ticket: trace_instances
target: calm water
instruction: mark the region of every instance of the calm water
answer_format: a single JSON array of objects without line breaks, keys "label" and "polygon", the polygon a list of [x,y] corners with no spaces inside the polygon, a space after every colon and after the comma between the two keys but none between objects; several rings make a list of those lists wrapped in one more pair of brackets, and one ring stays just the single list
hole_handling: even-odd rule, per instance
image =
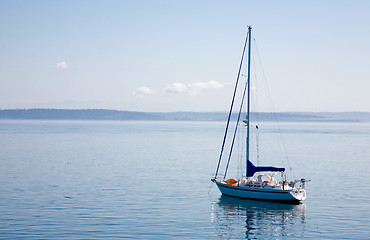
[{"label": "calm water", "polygon": [[[120,238],[137,239],[297,239],[302,237],[308,239],[369,239],[370,233],[370,123],[285,123],[280,125],[291,164],[297,176],[313,180],[307,185],[308,197],[303,204],[295,205],[261,202],[222,197],[215,186],[211,186],[210,178],[214,173],[225,126],[223,122],[115,122],[73,121],[4,121],[0,122],[0,239],[116,239]],[[269,124],[265,124],[265,136],[260,139],[268,143],[278,134]],[[275,155],[272,146],[265,154]]]}]

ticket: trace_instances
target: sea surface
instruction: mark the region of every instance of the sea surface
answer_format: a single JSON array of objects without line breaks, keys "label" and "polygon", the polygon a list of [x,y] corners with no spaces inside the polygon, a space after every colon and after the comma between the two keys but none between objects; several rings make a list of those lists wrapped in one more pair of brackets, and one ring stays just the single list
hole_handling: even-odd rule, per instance
[{"label": "sea surface", "polygon": [[274,131],[271,123],[262,123],[260,141],[266,155],[275,156],[275,147],[268,148],[273,137],[282,135],[286,151],[295,176],[312,180],[307,185],[307,198],[302,204],[296,205],[238,199],[222,196],[210,180],[215,172],[225,127],[224,122],[169,122],[123,121],[82,121],[0,120],[0,239],[302,239],[370,239],[370,123],[283,123],[279,125],[280,131]]}]

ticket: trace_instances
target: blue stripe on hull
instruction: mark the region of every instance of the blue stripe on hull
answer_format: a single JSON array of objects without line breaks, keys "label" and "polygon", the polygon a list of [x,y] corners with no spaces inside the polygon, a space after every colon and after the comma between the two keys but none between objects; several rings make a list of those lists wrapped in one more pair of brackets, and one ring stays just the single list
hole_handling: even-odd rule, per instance
[{"label": "blue stripe on hull", "polygon": [[235,189],[243,191],[251,191],[255,192],[272,193],[276,193],[289,194],[289,191],[287,190],[276,190],[270,191],[272,190],[257,189],[253,189],[247,188],[249,189],[242,187],[232,186],[223,184],[222,186],[221,184],[218,186],[228,188]]},{"label": "blue stripe on hull", "polygon": [[243,198],[262,200],[276,201],[299,202],[299,200],[295,198],[295,197],[291,195],[289,190],[274,190],[254,189],[242,187],[232,186],[216,182],[217,185],[222,194],[234,197]]}]

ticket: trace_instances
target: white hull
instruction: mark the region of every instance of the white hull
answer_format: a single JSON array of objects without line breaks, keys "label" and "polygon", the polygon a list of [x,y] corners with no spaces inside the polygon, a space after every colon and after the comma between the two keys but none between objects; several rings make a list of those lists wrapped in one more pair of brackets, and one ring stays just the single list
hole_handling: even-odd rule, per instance
[{"label": "white hull", "polygon": [[283,190],[275,189],[270,189],[256,188],[244,186],[241,187],[228,185],[217,181],[215,181],[221,193],[224,195],[241,198],[261,200],[275,201],[288,202],[298,202],[304,200],[306,197],[306,193],[304,189]]}]

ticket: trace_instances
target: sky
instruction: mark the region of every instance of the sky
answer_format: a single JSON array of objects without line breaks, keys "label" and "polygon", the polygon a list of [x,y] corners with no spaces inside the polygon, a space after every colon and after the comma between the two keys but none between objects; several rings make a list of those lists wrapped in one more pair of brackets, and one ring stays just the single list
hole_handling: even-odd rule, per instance
[{"label": "sky", "polygon": [[[263,80],[267,85],[274,111],[311,111],[315,112],[362,111],[370,112],[370,1],[313,0],[309,1],[259,1],[237,0],[230,1],[158,0],[138,0],[102,1],[88,0],[38,1],[0,0],[0,109],[23,108],[98,108],[133,111],[162,112],[185,111],[225,111],[229,109],[247,28],[251,25],[260,60],[258,66],[262,66]],[[271,111],[266,101],[258,107],[260,111]],[[256,56],[256,51],[252,49],[252,55]]]}]

